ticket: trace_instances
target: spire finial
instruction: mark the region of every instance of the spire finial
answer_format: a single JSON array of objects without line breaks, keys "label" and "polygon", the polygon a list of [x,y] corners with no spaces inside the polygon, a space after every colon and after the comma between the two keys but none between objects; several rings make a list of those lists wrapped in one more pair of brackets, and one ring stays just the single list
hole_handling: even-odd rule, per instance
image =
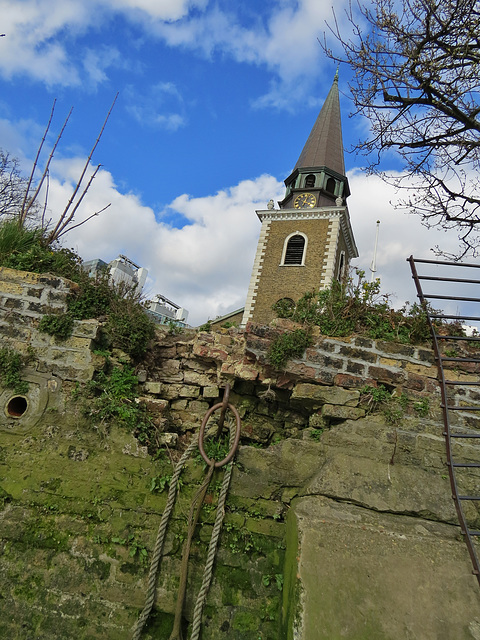
[{"label": "spire finial", "polygon": [[334,82],[338,82],[339,74],[339,65],[338,63],[334,79]]}]

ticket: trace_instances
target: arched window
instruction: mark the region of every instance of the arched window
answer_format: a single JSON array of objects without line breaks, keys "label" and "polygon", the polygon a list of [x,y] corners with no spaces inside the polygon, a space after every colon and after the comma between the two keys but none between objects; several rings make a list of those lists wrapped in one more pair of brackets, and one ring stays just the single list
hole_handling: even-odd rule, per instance
[{"label": "arched window", "polygon": [[325,188],[327,192],[334,194],[335,192],[335,180],[331,177],[330,176],[327,180]]},{"label": "arched window", "polygon": [[303,234],[299,232],[295,232],[288,236],[285,241],[284,246],[282,260],[282,265],[304,265],[305,261],[305,256],[307,241],[307,237]]},{"label": "arched window", "polygon": [[315,176],[314,174],[310,174],[306,176],[305,181],[305,187],[307,188],[311,188],[315,186]]}]

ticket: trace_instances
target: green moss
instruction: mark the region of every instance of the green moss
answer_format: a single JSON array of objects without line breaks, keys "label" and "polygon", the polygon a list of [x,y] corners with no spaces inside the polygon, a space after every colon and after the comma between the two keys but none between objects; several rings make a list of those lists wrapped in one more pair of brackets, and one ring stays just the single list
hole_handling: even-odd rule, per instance
[{"label": "green moss", "polygon": [[173,628],[174,619],[174,615],[156,610],[154,610],[150,616],[144,630],[144,638],[154,638],[165,639],[169,638]]},{"label": "green moss", "polygon": [[258,616],[256,612],[248,611],[240,611],[235,611],[232,623],[232,628],[235,630],[244,632],[257,630],[259,625]]},{"label": "green moss", "polygon": [[296,618],[299,599],[297,574],[298,534],[296,520],[294,510],[291,509],[286,520],[286,551],[284,565],[284,577],[281,622],[281,640],[293,640],[293,632],[295,617]]},{"label": "green moss", "polygon": [[68,533],[59,530],[53,517],[52,519],[38,517],[27,522],[23,531],[21,543],[28,547],[32,547],[46,549],[53,549],[58,552],[68,550],[69,546],[68,541],[69,537]]}]

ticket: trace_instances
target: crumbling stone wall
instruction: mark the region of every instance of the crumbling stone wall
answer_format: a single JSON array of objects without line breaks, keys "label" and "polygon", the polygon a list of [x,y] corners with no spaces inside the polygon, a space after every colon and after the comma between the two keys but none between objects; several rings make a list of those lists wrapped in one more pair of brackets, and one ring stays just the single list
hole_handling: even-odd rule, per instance
[{"label": "crumbling stone wall", "polygon": [[[206,410],[221,399],[225,383],[232,385],[231,400],[242,416],[242,436],[227,504],[225,520],[203,622],[202,639],[265,640],[399,639],[408,638],[466,640],[480,638],[479,591],[457,524],[447,478],[435,365],[430,349],[368,340],[358,336],[343,341],[316,335],[304,358],[289,362],[284,372],[273,371],[265,357],[270,341],[283,330],[291,328],[287,320],[270,327],[248,325],[245,332],[233,329],[212,333],[184,332],[176,336],[161,331],[147,358],[138,365],[139,401],[147,404],[154,418],[163,453],[154,458],[129,432],[84,418],[81,402],[72,402],[68,342],[47,345],[59,349],[57,359],[39,359],[37,375],[61,384],[44,406],[25,412],[36,420],[0,418],[0,549],[0,637],[51,640],[69,638],[127,639],[145,601],[148,567],[174,463],[199,425]],[[206,470],[197,454],[187,464],[162,559],[154,612],[144,638],[170,638],[187,511]],[[191,560],[184,622],[188,627],[201,578],[222,471],[215,475],[196,533]],[[381,383],[398,394],[407,393],[413,402],[429,398],[429,415],[420,418],[410,406],[397,424],[390,424],[382,414],[369,414],[358,389]],[[19,349],[42,344],[33,315],[23,344],[11,334],[5,304],[1,327],[8,340],[16,340]],[[467,410],[455,412],[456,423],[477,429],[476,417]],[[472,389],[457,387],[459,398],[467,407],[479,402]],[[476,372],[453,370],[449,374],[458,381],[470,381]],[[103,361],[85,352],[91,376]],[[479,460],[474,445],[461,444],[469,460]],[[479,481],[473,470],[466,481],[473,485]],[[471,519],[478,518],[475,505],[471,505]],[[82,348],[89,353],[93,337]]]}]

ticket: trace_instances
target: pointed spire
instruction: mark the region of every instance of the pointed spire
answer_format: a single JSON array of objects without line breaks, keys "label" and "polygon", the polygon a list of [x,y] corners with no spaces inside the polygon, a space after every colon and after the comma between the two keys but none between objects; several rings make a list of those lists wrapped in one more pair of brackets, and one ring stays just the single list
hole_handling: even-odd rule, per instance
[{"label": "pointed spire", "polygon": [[338,67],[337,69],[332,86],[297,162],[294,168],[315,167],[325,166],[341,175],[345,175],[344,154],[342,135],[338,81]]}]

